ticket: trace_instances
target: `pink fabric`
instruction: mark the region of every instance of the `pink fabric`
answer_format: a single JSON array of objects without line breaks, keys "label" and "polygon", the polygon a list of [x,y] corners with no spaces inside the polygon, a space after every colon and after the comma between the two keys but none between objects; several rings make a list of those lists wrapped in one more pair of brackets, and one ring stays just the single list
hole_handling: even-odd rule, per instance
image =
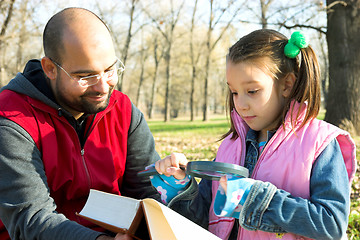
[{"label": "pink fabric", "polygon": [[[301,128],[300,127],[305,115],[306,111],[305,105],[303,105],[299,117],[299,121],[293,128],[291,123],[290,110],[286,118],[285,129],[281,126],[267,144],[264,150],[260,155],[252,174],[252,178],[273,183],[278,188],[289,192],[294,196],[308,199],[310,195],[309,184],[310,176],[313,163],[319,155],[335,137],[338,141],[343,155],[347,170],[350,184],[354,177],[356,169],[355,148],[355,144],[348,133],[326,122],[315,119],[308,122]],[[231,135],[224,139],[218,150],[216,161],[238,164],[243,166],[245,157],[245,138],[248,127],[237,113],[233,110],[232,118],[240,138],[231,141]],[[212,187],[213,201],[210,208],[209,217],[209,231],[223,239],[227,239],[231,232],[234,222],[234,218],[226,218],[218,217],[214,214],[213,207],[215,197],[219,183],[213,180]],[[248,231],[240,227],[239,232],[238,239],[250,240],[251,239],[279,239],[278,234],[259,231]],[[289,233],[282,235],[281,239],[306,239],[306,238]],[[296,103],[293,112],[293,118],[297,114],[300,104]],[[298,150],[301,145],[301,151]]]}]

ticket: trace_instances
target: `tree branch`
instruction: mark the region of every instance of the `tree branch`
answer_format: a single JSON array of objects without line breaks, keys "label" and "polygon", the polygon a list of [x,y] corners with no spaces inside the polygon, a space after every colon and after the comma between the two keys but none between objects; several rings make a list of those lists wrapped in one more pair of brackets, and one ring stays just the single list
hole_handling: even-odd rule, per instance
[{"label": "tree branch", "polygon": [[6,18],[2,26],[0,34],[0,37],[5,35],[5,32],[12,15],[13,9],[13,7],[15,0],[11,0],[8,10]]},{"label": "tree branch", "polygon": [[304,28],[313,29],[321,33],[326,34],[327,32],[322,29],[327,27],[317,27],[310,25],[299,24],[295,24],[290,26],[285,24],[286,23],[280,23],[278,24],[272,24],[274,25],[278,25],[282,27],[285,27],[286,29],[299,28]]}]

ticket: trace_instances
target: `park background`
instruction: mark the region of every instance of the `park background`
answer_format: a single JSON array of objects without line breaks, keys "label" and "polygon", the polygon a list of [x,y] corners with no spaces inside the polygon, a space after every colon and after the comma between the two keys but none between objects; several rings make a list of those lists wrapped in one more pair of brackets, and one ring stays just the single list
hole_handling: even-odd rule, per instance
[{"label": "park background", "polygon": [[[190,160],[212,160],[220,143],[219,139],[229,128],[225,107],[227,91],[225,76],[225,56],[229,47],[242,36],[256,29],[269,28],[277,30],[289,37],[294,30],[302,30],[310,39],[310,45],[316,50],[321,68],[322,106],[319,117],[348,131],[352,134],[359,150],[360,138],[360,70],[360,1],[354,0],[341,1],[297,0],[122,0],[0,0],[0,87],[6,85],[9,80],[22,71],[28,59],[43,57],[42,40],[42,32],[45,24],[52,15],[66,7],[84,7],[98,14],[108,26],[113,35],[117,56],[124,62],[126,69],[119,79],[117,88],[129,96],[133,102],[144,114],[155,137],[157,150],[163,157],[172,152],[184,152]],[[348,232],[349,239],[360,239],[359,170],[352,186],[352,201],[350,221]]]}]

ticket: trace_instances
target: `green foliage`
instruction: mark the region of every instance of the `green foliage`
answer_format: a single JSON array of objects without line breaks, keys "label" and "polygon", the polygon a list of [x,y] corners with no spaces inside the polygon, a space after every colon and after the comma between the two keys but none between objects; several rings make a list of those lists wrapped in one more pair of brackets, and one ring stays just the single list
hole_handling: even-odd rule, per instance
[{"label": "green foliage", "polygon": [[[184,153],[189,160],[211,160],[215,158],[217,150],[220,144],[219,138],[229,130],[229,122],[224,116],[204,122],[199,120],[193,122],[184,120],[176,120],[168,122],[150,120],[148,123],[151,130],[154,136],[157,150],[162,158],[173,152],[179,152]],[[349,219],[349,226],[347,231],[349,239],[356,240],[360,240],[360,199],[359,194],[360,190],[359,175],[359,168],[352,183],[351,206],[351,211]],[[360,137],[354,137],[357,147],[357,160],[360,156]],[[323,120],[324,116],[324,111],[320,111],[318,118]]]},{"label": "green foliage", "polygon": [[[360,235],[359,231],[360,227],[360,213],[355,210],[353,210],[350,215],[349,220],[349,224],[347,232],[348,234],[349,239],[358,240],[360,239]],[[357,204],[359,204],[358,202]]]}]

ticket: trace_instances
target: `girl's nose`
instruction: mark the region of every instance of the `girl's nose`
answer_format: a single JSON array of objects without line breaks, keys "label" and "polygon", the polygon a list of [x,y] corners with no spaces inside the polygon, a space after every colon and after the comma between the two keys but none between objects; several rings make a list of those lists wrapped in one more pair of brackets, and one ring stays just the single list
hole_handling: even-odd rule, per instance
[{"label": "girl's nose", "polygon": [[238,96],[236,99],[235,104],[236,108],[240,110],[247,110],[249,107],[246,97],[247,96]]}]

